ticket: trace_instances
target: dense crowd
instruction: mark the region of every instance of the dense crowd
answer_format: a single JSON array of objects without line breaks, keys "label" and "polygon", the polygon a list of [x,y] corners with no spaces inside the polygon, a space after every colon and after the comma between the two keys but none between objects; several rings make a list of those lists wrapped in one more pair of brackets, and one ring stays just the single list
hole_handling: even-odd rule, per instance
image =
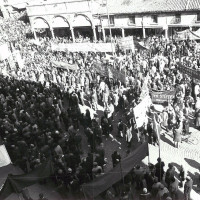
[{"label": "dense crowd", "polygon": [[[27,38],[27,34],[30,30],[30,26],[20,21],[9,19],[1,19],[0,29],[4,34],[1,39],[1,43],[7,42],[13,54],[18,51],[21,56],[21,62],[14,67],[10,65],[2,65],[0,81],[0,117],[1,125],[0,129],[2,139],[5,144],[13,163],[20,166],[26,172],[33,170],[50,157],[54,162],[55,168],[54,180],[57,185],[63,185],[75,195],[80,192],[81,185],[103,175],[106,162],[103,135],[114,138],[118,137],[126,140],[128,149],[132,146],[134,135],[137,135],[137,142],[148,142],[155,145],[158,143],[158,138],[153,128],[153,120],[147,120],[143,127],[137,127],[133,115],[129,113],[130,107],[139,104],[141,100],[140,95],[146,79],[149,90],[175,90],[176,94],[174,99],[166,104],[162,112],[156,114],[156,119],[162,128],[173,131],[175,147],[179,145],[183,134],[189,134],[189,113],[195,114],[195,126],[200,130],[200,84],[185,74],[180,73],[177,69],[179,62],[188,67],[198,70],[200,66],[199,57],[196,51],[196,43],[192,41],[180,42],[176,41],[168,42],[162,37],[155,37],[149,38],[149,51],[137,51],[133,54],[125,55],[124,51],[119,51],[113,61],[107,54],[90,52],[86,53],[55,52],[51,50],[51,42],[70,42],[61,38],[51,39],[47,37],[39,39],[39,44],[34,44],[31,39]],[[142,191],[141,199],[176,199],[178,188],[178,182],[176,178],[173,165],[169,165],[169,169],[164,173],[164,163],[158,159],[158,164],[149,166],[146,171],[138,165],[125,179],[121,190],[121,182],[114,185],[114,192],[111,188],[104,194],[106,199],[113,199],[120,195],[124,199],[131,199],[131,184],[135,184],[137,190]],[[127,71],[124,80],[102,74],[95,70],[95,65],[97,61],[120,72]],[[117,125],[118,133],[113,133],[113,114],[119,111],[123,112],[127,120],[120,119]],[[71,65],[76,65],[79,70],[67,70],[56,67],[52,61],[62,61]],[[184,188],[185,194],[185,199],[189,199],[192,183],[191,177],[187,177]],[[83,137],[87,137],[87,142],[90,150],[86,158],[83,155],[82,141]],[[121,157],[117,151],[112,154],[113,168],[120,162]],[[186,178],[182,167],[179,174],[181,183]],[[95,113],[101,106],[104,112],[103,116],[99,116]],[[149,119],[155,110],[151,105],[149,112]],[[84,128],[84,134],[80,130]]]}]

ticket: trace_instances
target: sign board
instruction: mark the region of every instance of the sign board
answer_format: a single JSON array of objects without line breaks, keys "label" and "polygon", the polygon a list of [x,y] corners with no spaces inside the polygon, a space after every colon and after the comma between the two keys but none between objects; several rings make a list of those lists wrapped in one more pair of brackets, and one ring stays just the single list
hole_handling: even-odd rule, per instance
[{"label": "sign board", "polygon": [[134,51],[134,45],[133,36],[127,36],[129,37],[125,37],[118,40],[119,49],[120,48],[125,50],[125,51],[129,49],[132,49],[130,50]]},{"label": "sign board", "polygon": [[151,92],[151,96],[153,104],[154,103],[161,103],[168,102],[168,101],[173,99],[175,96],[175,90],[165,91],[157,91],[155,90]]},{"label": "sign board", "polygon": [[143,126],[143,124],[147,122],[147,114],[148,110],[152,103],[150,96],[149,95],[145,97],[134,109],[134,114],[136,123],[138,128]]},{"label": "sign board", "polygon": [[0,61],[2,61],[8,58],[11,54],[10,50],[9,49],[7,44],[4,44],[0,46]]}]

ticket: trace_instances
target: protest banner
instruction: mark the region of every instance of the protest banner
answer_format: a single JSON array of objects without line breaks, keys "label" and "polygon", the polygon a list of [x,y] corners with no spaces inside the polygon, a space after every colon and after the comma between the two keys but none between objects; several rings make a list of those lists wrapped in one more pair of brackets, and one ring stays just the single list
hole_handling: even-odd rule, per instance
[{"label": "protest banner", "polygon": [[96,72],[97,73],[101,75],[102,76],[107,77],[107,72],[105,66],[102,62],[98,61],[95,60],[93,64],[94,65],[94,69]]},{"label": "protest banner", "polygon": [[133,36],[127,36],[129,37],[125,37],[118,40],[118,42],[119,48],[125,50],[125,51],[130,49],[130,50],[134,51],[134,45]]},{"label": "protest banner", "polygon": [[117,69],[115,69],[112,67],[106,65],[99,61],[94,61],[93,66],[94,64],[94,69],[96,72],[97,73],[101,75],[102,76],[107,77],[112,79],[114,78],[119,80],[123,83],[126,83],[126,79],[125,70],[121,70],[121,71]]},{"label": "protest banner", "polygon": [[185,65],[179,64],[178,67],[179,71],[184,74],[186,74],[191,77],[191,78],[200,80],[200,72],[199,74],[200,71],[198,70],[189,68],[184,66]]},{"label": "protest banner", "polygon": [[121,81],[122,83],[126,83],[126,74],[125,70],[121,70],[121,71],[117,69],[111,68],[110,68],[113,74],[113,78],[114,76],[116,80],[117,79]]},{"label": "protest banner", "polygon": [[60,44],[56,44],[52,43],[51,46],[52,51],[61,51],[78,52],[111,52],[115,51],[115,47],[114,44],[110,43],[78,43]]},{"label": "protest banner", "polygon": [[149,95],[147,96],[133,109],[134,111],[135,120],[138,128],[142,127],[145,122],[146,124],[147,120],[147,114],[148,110],[152,103],[150,96]]},{"label": "protest banner", "polygon": [[78,66],[75,64],[71,64],[63,62],[56,61],[52,61],[53,66],[55,66],[55,67],[67,70],[73,70],[74,71],[78,69]]},{"label": "protest banner", "polygon": [[168,102],[168,101],[173,99],[175,96],[175,90],[165,91],[159,91],[153,90],[151,93],[152,102],[155,103],[161,103]]},{"label": "protest banner", "polygon": [[8,58],[11,54],[10,50],[9,49],[7,44],[6,43],[0,46],[0,61],[2,61]]}]

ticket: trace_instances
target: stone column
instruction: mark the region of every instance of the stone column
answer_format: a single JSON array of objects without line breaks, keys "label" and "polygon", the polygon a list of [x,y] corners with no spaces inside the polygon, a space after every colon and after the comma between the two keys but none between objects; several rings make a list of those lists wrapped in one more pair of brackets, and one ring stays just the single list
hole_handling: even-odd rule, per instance
[{"label": "stone column", "polygon": [[144,27],[142,28],[143,30],[143,38],[146,38],[146,32]]},{"label": "stone column", "polygon": [[124,39],[125,35],[125,31],[124,28],[121,28],[122,32],[122,36]]},{"label": "stone column", "polygon": [[34,36],[35,40],[37,40],[37,35],[34,28],[33,27],[33,31],[32,29]]},{"label": "stone column", "polygon": [[92,27],[93,31],[94,41],[97,41],[97,38],[95,26]]},{"label": "stone column", "polygon": [[9,14],[7,9],[6,9],[4,5],[1,5],[0,8],[2,12],[4,18],[7,19],[9,18]]},{"label": "stone column", "polygon": [[102,28],[103,40],[105,43],[106,41],[106,39],[105,30],[106,29]]},{"label": "stone column", "polygon": [[51,34],[53,39],[55,39],[54,31],[52,27],[50,27]]},{"label": "stone column", "polygon": [[165,29],[165,39],[168,40],[168,29]]},{"label": "stone column", "polygon": [[75,42],[75,41],[74,28],[70,28],[72,37],[72,41]]}]

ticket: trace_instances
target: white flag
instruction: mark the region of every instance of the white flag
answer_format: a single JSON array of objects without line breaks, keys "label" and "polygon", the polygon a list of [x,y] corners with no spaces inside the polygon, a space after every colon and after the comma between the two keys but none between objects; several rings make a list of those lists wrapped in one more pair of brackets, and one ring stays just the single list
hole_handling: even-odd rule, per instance
[{"label": "white flag", "polygon": [[5,145],[1,145],[0,148],[0,167],[6,166],[10,164],[11,164],[11,160],[9,155],[6,149]]}]

